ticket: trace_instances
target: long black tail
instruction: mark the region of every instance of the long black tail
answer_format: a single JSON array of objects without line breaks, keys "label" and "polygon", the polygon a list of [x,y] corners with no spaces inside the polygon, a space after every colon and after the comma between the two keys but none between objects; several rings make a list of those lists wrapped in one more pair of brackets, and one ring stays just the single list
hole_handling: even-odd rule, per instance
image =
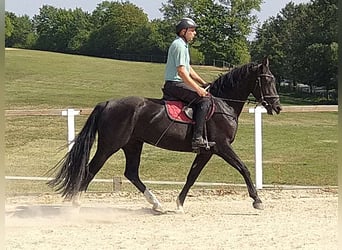
[{"label": "long black tail", "polygon": [[74,140],[74,144],[72,148],[56,165],[53,169],[59,169],[54,179],[48,182],[48,185],[53,187],[66,198],[71,198],[75,196],[80,190],[81,192],[82,183],[87,177],[89,171],[88,167],[88,163],[90,155],[91,148],[94,142],[96,136],[97,130],[98,119],[108,102],[104,102],[97,105],[92,112],[88,118],[84,126],[81,131]]}]

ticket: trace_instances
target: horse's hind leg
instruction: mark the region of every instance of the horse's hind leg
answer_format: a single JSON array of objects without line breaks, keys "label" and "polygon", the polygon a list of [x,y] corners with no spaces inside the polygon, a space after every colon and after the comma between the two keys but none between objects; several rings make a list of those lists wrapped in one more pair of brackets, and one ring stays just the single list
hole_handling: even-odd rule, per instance
[{"label": "horse's hind leg", "polygon": [[182,190],[177,199],[177,207],[178,211],[184,213],[183,206],[186,196],[188,192],[195,182],[204,167],[210,159],[212,156],[212,154],[208,152],[208,153],[201,154],[197,154],[197,155],[194,161],[188,174],[186,182]]},{"label": "horse's hind leg", "polygon": [[98,172],[103,166],[107,159],[116,152],[119,150],[115,149],[109,150],[108,147],[101,147],[101,145],[99,145],[94,156],[89,163],[88,168],[88,172],[85,179],[82,182],[78,195],[73,198],[72,201],[73,206],[80,206],[80,202],[81,194],[82,192],[86,191],[90,183]]},{"label": "horse's hind leg", "polygon": [[163,212],[163,210],[160,203],[154,194],[144,185],[140,179],[139,174],[140,157],[141,155],[142,150],[143,142],[137,141],[131,141],[123,147],[123,150],[125,154],[126,160],[126,166],[124,174],[127,179],[131,181],[131,183],[135,185],[138,189],[140,191],[143,193],[147,200],[147,201],[153,205],[152,209],[158,212]]}]

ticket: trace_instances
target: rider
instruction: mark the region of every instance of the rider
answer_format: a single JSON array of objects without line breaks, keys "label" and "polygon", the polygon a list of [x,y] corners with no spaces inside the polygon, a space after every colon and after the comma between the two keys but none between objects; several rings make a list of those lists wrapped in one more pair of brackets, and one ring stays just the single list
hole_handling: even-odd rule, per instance
[{"label": "rider", "polygon": [[163,90],[166,95],[174,97],[194,106],[194,118],[195,122],[192,141],[192,148],[195,152],[201,147],[213,146],[215,142],[207,142],[203,137],[203,132],[205,121],[205,119],[210,107],[210,101],[208,92],[204,88],[207,84],[195,71],[190,64],[190,58],[188,46],[189,44],[195,37],[197,24],[190,18],[183,18],[176,26],[176,32],[177,36],[176,38],[169,47],[165,73],[165,82]]}]

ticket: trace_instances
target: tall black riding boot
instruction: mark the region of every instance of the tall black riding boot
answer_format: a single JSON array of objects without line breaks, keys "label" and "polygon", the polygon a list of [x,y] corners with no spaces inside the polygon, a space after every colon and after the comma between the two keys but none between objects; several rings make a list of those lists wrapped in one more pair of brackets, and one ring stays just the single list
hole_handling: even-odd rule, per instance
[{"label": "tall black riding boot", "polygon": [[192,148],[194,152],[198,152],[201,148],[209,148],[215,145],[215,142],[209,142],[203,138],[203,133],[205,121],[205,119],[210,107],[210,105],[209,101],[203,101],[199,103],[198,103],[195,108],[194,117],[195,122],[194,127],[192,142]]}]

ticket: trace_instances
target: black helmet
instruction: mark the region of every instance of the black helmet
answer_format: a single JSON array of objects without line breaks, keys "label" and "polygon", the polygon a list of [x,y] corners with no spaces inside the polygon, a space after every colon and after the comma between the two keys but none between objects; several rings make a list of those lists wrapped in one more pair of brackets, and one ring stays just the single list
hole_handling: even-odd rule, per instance
[{"label": "black helmet", "polygon": [[179,21],[177,25],[176,26],[176,34],[178,34],[182,29],[195,28],[198,26],[192,19],[188,18],[182,18],[180,22]]}]

